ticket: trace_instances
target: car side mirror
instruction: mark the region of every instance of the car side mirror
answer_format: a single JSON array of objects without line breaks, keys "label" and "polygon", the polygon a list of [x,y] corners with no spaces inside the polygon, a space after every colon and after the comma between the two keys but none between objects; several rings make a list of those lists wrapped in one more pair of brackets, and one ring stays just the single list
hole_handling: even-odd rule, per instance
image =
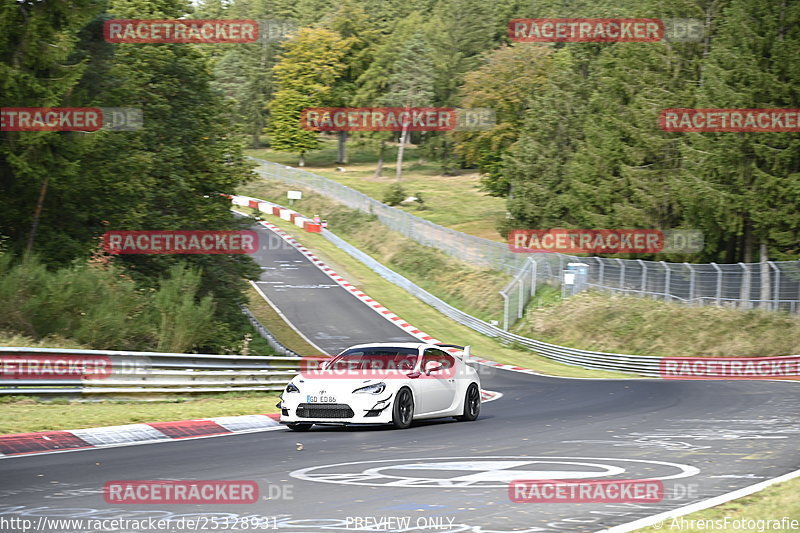
[{"label": "car side mirror", "polygon": [[434,372],[441,370],[444,366],[444,365],[435,361],[429,361],[425,363],[424,369],[425,375],[429,375]]}]

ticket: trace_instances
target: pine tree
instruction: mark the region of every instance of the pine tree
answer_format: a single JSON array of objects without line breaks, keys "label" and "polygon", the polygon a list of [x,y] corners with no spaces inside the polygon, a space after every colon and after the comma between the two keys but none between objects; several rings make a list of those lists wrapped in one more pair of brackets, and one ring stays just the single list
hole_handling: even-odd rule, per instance
[{"label": "pine tree", "polygon": [[[430,59],[430,48],[426,45],[422,31],[414,33],[401,49],[391,66],[387,80],[388,90],[380,99],[383,105],[395,107],[424,107],[431,106],[434,94],[431,85],[434,78],[434,72],[433,65]],[[405,146],[408,141],[409,133],[408,124],[404,124],[400,137],[395,178],[398,182],[401,178]]]},{"label": "pine tree", "polygon": [[[79,132],[10,132],[2,131],[0,137],[0,234],[9,237],[8,247],[13,251],[46,251],[45,260],[67,260],[87,250],[81,240],[87,236],[82,228],[59,224],[60,215],[55,208],[62,197],[76,198],[80,173],[76,162],[84,151]],[[77,0],[69,4],[46,2],[5,2],[0,5],[0,72],[2,87],[0,107],[83,107],[83,103],[71,100],[71,94],[88,66],[76,52],[79,31],[100,12],[101,6],[91,0]]]},{"label": "pine tree", "polygon": [[[800,203],[800,136],[796,133],[683,133],[687,166],[683,181],[686,193],[681,197],[691,221],[708,233],[721,236],[720,258],[729,262],[754,260],[757,248],[762,249],[762,255],[777,259],[795,259],[800,256],[800,215],[797,208]],[[741,0],[731,0],[714,37],[697,96],[697,108],[799,108],[800,67],[796,58],[800,55],[800,4],[786,0],[767,0],[758,3]]]}]

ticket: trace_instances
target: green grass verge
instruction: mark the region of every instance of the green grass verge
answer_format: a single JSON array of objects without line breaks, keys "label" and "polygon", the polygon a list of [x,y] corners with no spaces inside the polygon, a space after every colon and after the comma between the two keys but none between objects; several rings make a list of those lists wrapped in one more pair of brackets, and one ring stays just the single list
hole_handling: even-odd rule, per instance
[{"label": "green grass verge", "polygon": [[758,310],[746,311],[713,306],[691,307],[676,303],[668,303],[631,296],[623,296],[597,292],[586,292],[559,302],[552,301],[540,308],[530,308],[524,318],[513,328],[515,333],[561,345],[590,350],[660,356],[752,357],[800,354],[800,316],[783,313]]},{"label": "green grass verge", "polygon": [[[103,426],[239,415],[277,413],[278,392],[250,392],[194,395],[165,399],[161,397],[144,401],[114,400],[87,401],[59,399],[47,400],[24,396],[0,396],[0,434],[20,433],[40,431],[77,429]],[[59,337],[49,337],[39,340],[9,332],[0,332],[0,346],[69,349],[89,349],[75,341]],[[265,342],[258,338],[252,342]]]},{"label": "green grass verge", "polygon": [[[294,208],[310,216],[319,214],[339,236],[346,239],[381,263],[412,280],[424,289],[436,295],[451,305],[485,321],[503,319],[503,301],[499,292],[512,279],[509,274],[477,266],[458,259],[432,247],[424,246],[396,232],[389,230],[376,217],[347,208],[309,189],[300,189],[304,191],[302,200],[296,202]],[[242,187],[240,193],[283,204],[288,190],[294,188],[274,181],[257,180]]]},{"label": "green grass verge", "polygon": [[[771,533],[783,533],[796,532],[798,528],[769,527],[768,522],[755,523],[754,527],[742,521],[762,521],[780,520],[784,517],[800,521],[800,500],[797,496],[800,492],[800,477],[785,482],[773,485],[754,494],[702,511],[690,514],[680,518],[664,520],[659,527],[652,526],[635,530],[639,533],[660,533],[674,531],[682,533],[697,533],[710,531],[730,533],[751,533],[755,531],[767,531]],[[744,527],[730,527],[737,519]],[[724,527],[724,521],[727,516],[729,527]]]},{"label": "green grass verge", "polygon": [[455,322],[395,285],[383,279],[364,265],[351,257],[318,234],[306,233],[293,224],[281,220],[276,217],[268,217],[267,220],[295,237],[352,284],[373,297],[404,320],[440,340],[439,341],[472,346],[472,354],[503,363],[529,367],[546,374],[569,377],[589,377],[630,378],[631,375],[613,372],[596,371],[561,364],[538,355],[526,349],[514,349]]},{"label": "green grass verge", "polygon": [[[694,307],[636,297],[588,292],[566,299],[561,299],[560,288],[540,286],[524,318],[513,327],[514,333],[559,345],[580,349],[616,353],[662,356],[753,356],[788,355],[800,353],[800,316],[757,310],[745,311],[723,307],[705,306]],[[432,248],[423,246],[388,229],[373,217],[344,207],[308,189],[294,207],[305,215],[318,214],[328,218],[332,230],[378,261],[411,280],[451,305],[483,320],[502,320],[502,300],[497,292],[508,283],[510,277],[498,272],[478,269]],[[258,180],[245,186],[240,192],[283,204],[288,186],[270,180]]]},{"label": "green grass verge", "polygon": [[40,339],[34,339],[30,337],[12,332],[4,331],[0,331],[0,346],[5,347],[21,347],[44,348],[79,349],[89,349],[88,347],[70,339],[58,336],[50,336]]},{"label": "green grass verge", "polygon": [[[472,171],[461,171],[455,176],[443,175],[438,164],[421,159],[416,146],[408,146],[406,152],[403,174],[400,183],[409,197],[421,193],[426,207],[422,209],[415,205],[403,205],[398,208],[414,215],[462,232],[497,241],[505,242],[496,229],[498,223],[505,215],[505,199],[490,196],[481,190],[479,173]],[[318,174],[359,191],[381,202],[390,185],[395,182],[396,146],[391,146],[387,153],[382,177],[376,178],[374,174],[378,155],[374,145],[350,143],[350,164],[336,165],[336,140],[324,140],[323,148],[308,155],[305,170]],[[297,159],[294,155],[276,152],[269,149],[246,150],[247,155],[286,165],[297,166]],[[337,167],[346,168],[345,172],[336,171]]]},{"label": "green grass verge", "polygon": [[299,335],[251,285],[247,292],[249,301],[248,306],[251,312],[267,329],[281,343],[288,348],[301,355],[328,355],[315,348]]},{"label": "green grass verge", "polygon": [[140,401],[105,400],[95,402],[59,400],[44,401],[23,397],[0,397],[0,434],[19,433],[39,431],[73,429],[140,423],[254,414],[277,413],[278,392],[242,392],[217,394],[194,398],[183,397],[166,400]]}]

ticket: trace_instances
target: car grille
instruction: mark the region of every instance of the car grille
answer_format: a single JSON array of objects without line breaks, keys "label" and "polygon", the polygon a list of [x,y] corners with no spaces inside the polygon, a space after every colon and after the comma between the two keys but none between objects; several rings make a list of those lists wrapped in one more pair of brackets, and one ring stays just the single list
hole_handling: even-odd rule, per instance
[{"label": "car grille", "polygon": [[355,414],[348,404],[326,404],[322,403],[314,404],[302,403],[298,405],[296,412],[297,416],[303,418],[352,418]]}]

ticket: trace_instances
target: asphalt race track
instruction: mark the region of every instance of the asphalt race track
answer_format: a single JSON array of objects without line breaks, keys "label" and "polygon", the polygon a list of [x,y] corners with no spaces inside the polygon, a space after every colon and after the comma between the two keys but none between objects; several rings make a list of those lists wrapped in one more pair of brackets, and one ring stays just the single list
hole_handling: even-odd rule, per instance
[{"label": "asphalt race track", "polygon": [[[300,533],[401,531],[496,532],[593,532],[731,491],[799,468],[800,390],[793,382],[740,381],[577,380],[528,375],[485,367],[482,373],[483,387],[504,393],[500,399],[484,404],[477,422],[436,421],[416,424],[409,429],[316,427],[305,434],[282,428],[255,433],[133,446],[0,459],[0,531],[23,531],[9,523],[10,518],[38,521],[40,517],[84,520],[71,525],[48,522],[38,531],[85,532],[88,519],[198,519],[198,524],[175,531],[254,531],[234,521],[262,517],[261,529]],[[285,285],[333,285],[300,256],[287,250],[260,255],[265,271],[262,285],[286,315],[303,321],[297,325],[322,343],[344,335],[323,347],[373,340],[377,332],[400,341],[404,336],[399,329],[370,331],[374,323],[359,308],[392,326],[344,291],[340,297],[334,288],[279,290],[278,280]],[[105,483],[116,480],[251,480],[258,483],[262,499],[249,505],[108,504],[101,491]],[[521,479],[661,479],[667,491],[660,503],[514,503],[508,498],[508,482]],[[352,321],[358,321],[358,328],[337,330]]]},{"label": "asphalt race track", "polygon": [[377,314],[321,271],[301,253],[284,241],[276,234],[262,226],[252,226],[259,234],[260,251],[252,256],[261,265],[263,272],[258,286],[289,321],[310,340],[328,354],[337,354],[351,345],[372,342],[418,342],[418,340]]}]

